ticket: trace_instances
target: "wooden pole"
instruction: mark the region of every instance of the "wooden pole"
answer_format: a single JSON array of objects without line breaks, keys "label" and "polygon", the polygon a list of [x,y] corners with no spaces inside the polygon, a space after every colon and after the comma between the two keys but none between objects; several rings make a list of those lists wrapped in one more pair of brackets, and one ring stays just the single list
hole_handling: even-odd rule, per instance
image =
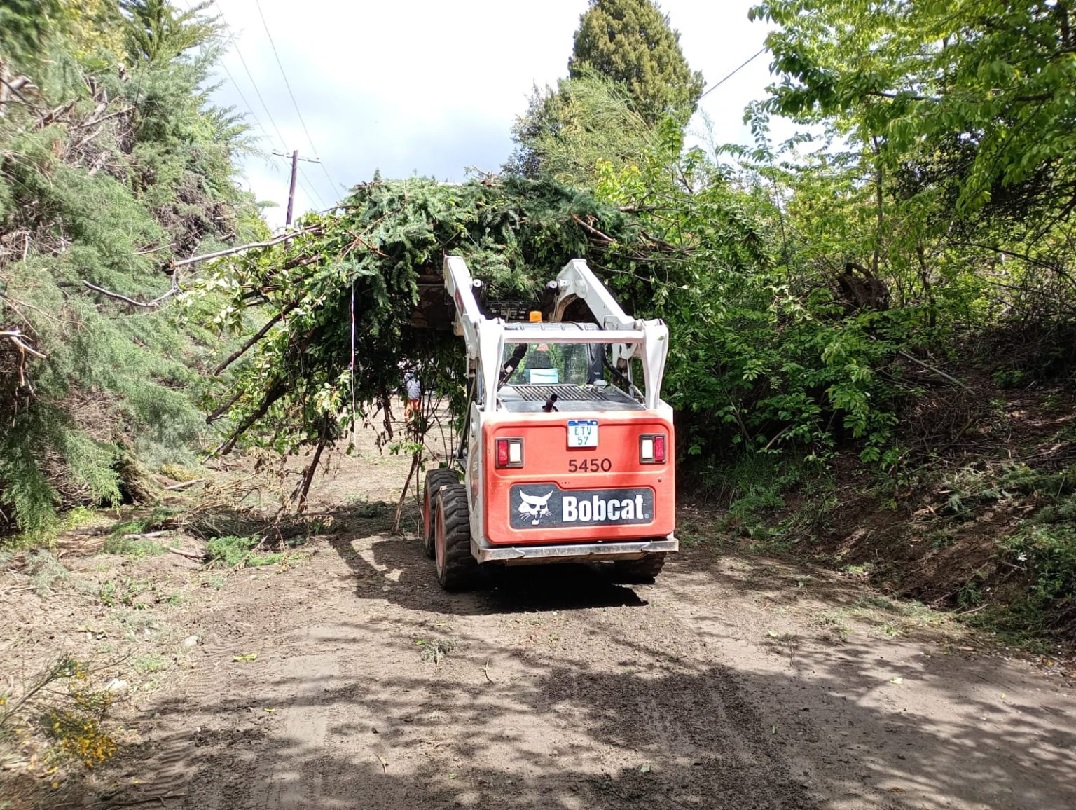
[{"label": "wooden pole", "polygon": [[294,198],[297,180],[298,154],[298,150],[294,150],[291,156],[291,161],[292,159],[288,203],[286,217],[286,227],[290,227],[293,220]]}]

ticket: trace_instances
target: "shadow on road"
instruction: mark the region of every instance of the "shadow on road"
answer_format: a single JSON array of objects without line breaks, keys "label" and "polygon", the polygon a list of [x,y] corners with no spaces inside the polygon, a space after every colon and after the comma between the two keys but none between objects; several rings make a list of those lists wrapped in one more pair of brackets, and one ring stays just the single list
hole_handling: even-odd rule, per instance
[{"label": "shadow on road", "polygon": [[568,564],[508,567],[491,570],[483,586],[471,592],[454,594],[443,592],[437,583],[433,562],[424,556],[419,539],[408,536],[377,536],[370,544],[349,534],[331,539],[330,545],[356,575],[356,595],[360,598],[384,599],[407,609],[456,615],[573,610],[590,608],[643,606],[647,604],[634,590],[611,581],[609,566]]},{"label": "shadow on road", "polygon": [[[878,686],[870,672],[839,666],[820,653],[810,662],[814,678],[704,663],[667,648],[660,638],[606,637],[604,646],[630,651],[637,670],[613,672],[584,660],[527,661],[513,679],[475,680],[482,661],[503,651],[481,638],[469,638],[441,664],[416,662],[389,677],[373,653],[390,638],[383,629],[352,627],[361,650],[347,653],[353,670],[327,677],[321,652],[213,692],[163,702],[155,708],[165,724],[156,740],[123,752],[138,773],[162,775],[122,789],[90,806],[104,809],[153,801],[164,807],[243,808],[363,807],[378,810],[430,810],[453,807],[621,810],[625,807],[796,810],[854,807],[887,810],[941,806],[1068,810],[1076,799],[1070,757],[1076,738],[1042,713],[962,699],[963,681],[941,684],[958,698],[955,711],[942,718],[863,705],[857,697]],[[281,707],[279,717],[267,720],[264,707]]]}]

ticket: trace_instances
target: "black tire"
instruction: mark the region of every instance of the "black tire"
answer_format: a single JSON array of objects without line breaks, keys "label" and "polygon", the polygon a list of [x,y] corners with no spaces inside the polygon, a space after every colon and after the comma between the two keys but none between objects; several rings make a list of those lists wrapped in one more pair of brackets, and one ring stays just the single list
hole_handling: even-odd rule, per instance
[{"label": "black tire", "polygon": [[459,480],[455,472],[444,468],[430,470],[426,471],[423,501],[423,551],[430,560],[435,558],[434,539],[434,502],[437,494],[443,486],[458,484]]},{"label": "black tire", "polygon": [[630,584],[646,584],[653,583],[662,570],[665,562],[666,552],[657,552],[636,560],[618,561],[613,563],[613,574],[615,581]]},{"label": "black tire", "polygon": [[447,591],[458,591],[474,587],[479,579],[479,566],[471,553],[469,520],[466,490],[463,484],[455,483],[441,488],[434,501],[435,522],[434,527],[435,562],[438,583]]}]

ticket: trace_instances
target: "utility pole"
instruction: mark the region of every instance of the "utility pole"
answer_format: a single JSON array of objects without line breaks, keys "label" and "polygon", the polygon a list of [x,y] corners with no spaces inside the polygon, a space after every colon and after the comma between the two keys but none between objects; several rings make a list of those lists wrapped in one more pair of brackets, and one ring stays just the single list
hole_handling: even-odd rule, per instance
[{"label": "utility pole", "polygon": [[294,150],[290,155],[278,152],[273,152],[273,154],[279,157],[290,158],[291,162],[290,182],[286,218],[286,227],[290,228],[293,220],[294,200],[297,180],[298,164],[300,160],[310,163],[320,163],[319,160],[304,158],[300,158],[298,150]]},{"label": "utility pole", "polygon": [[291,160],[292,160],[291,166],[290,183],[288,201],[286,216],[286,227],[290,228],[293,218],[294,197],[297,177],[298,159],[298,149],[292,152]]}]

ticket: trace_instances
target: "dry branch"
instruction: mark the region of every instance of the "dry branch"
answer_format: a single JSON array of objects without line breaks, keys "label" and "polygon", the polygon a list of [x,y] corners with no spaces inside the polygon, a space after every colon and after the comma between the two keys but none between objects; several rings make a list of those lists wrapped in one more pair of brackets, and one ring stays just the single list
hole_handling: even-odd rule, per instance
[{"label": "dry branch", "polygon": [[157,298],[147,302],[138,301],[122,294],[105,289],[85,280],[81,281],[85,287],[106,297],[121,301],[130,305],[142,308],[159,308],[162,301],[175,294],[180,290],[173,276],[173,285],[171,289]]},{"label": "dry branch", "polygon": [[13,329],[0,331],[0,337],[6,337],[11,341],[22,351],[40,359],[47,359],[47,355],[38,351],[25,342],[25,337],[18,327]]},{"label": "dry branch", "polygon": [[244,252],[248,250],[273,246],[307,233],[314,233],[320,231],[321,225],[316,225],[294,230],[265,241],[246,244],[211,253],[171,262],[163,268],[167,272],[172,272],[174,268]]}]

